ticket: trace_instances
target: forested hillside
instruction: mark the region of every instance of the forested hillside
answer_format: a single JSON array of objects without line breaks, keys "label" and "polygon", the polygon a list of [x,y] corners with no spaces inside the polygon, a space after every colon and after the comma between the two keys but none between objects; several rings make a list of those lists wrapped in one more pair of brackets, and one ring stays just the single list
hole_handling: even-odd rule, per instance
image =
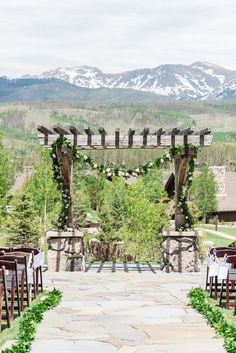
[{"label": "forested hillside", "polygon": [[[214,140],[212,147],[203,151],[199,159],[200,164],[205,161],[209,164],[226,164],[233,168],[236,160],[236,103],[232,102],[203,102],[163,102],[156,104],[142,104],[132,103],[123,105],[119,104],[93,104],[69,102],[35,102],[31,104],[0,104],[0,128],[4,136],[4,144],[11,149],[17,171],[25,165],[31,165],[40,156],[37,135],[37,125],[44,125],[50,128],[55,125],[66,127],[73,125],[82,130],[89,126],[95,131],[101,126],[105,127],[107,131],[112,132],[119,127],[124,133],[131,127],[136,130],[136,134],[140,133],[144,126],[148,126],[152,132],[161,127],[167,130],[176,127],[184,128],[190,126],[195,130],[207,127],[213,130]],[[121,162],[134,165],[154,157],[159,151],[142,151],[138,154],[131,151],[109,152],[95,151],[93,156],[99,160]]]}]

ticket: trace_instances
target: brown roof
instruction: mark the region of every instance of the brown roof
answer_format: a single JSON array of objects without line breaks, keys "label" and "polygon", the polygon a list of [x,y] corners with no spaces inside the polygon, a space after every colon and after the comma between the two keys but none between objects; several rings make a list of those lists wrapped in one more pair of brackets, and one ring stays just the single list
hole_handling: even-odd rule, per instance
[{"label": "brown roof", "polygon": [[236,172],[226,172],[225,177],[225,195],[221,195],[217,196],[218,203],[218,207],[217,208],[218,212],[227,211],[236,211]]}]

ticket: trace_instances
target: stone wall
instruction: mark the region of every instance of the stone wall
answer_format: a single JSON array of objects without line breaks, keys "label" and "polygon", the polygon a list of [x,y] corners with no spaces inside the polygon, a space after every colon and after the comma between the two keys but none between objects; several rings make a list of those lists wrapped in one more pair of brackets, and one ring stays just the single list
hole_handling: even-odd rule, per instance
[{"label": "stone wall", "polygon": [[62,271],[85,271],[85,262],[83,254],[83,235],[75,232],[73,233],[51,231],[47,233],[48,253],[48,267],[49,271],[57,272]]},{"label": "stone wall", "polygon": [[199,234],[195,232],[185,232],[181,233],[172,231],[174,232],[164,233],[163,232],[162,254],[162,270],[166,272],[197,272],[200,270],[199,247],[198,236]]}]

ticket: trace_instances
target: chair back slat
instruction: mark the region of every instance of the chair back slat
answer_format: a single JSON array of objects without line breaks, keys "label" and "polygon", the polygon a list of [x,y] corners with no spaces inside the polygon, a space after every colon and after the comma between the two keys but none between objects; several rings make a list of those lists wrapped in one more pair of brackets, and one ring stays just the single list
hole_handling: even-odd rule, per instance
[{"label": "chair back slat", "polygon": [[13,252],[17,252],[32,253],[33,251],[34,255],[37,255],[40,251],[39,249],[31,247],[19,247],[17,248],[13,248]]}]

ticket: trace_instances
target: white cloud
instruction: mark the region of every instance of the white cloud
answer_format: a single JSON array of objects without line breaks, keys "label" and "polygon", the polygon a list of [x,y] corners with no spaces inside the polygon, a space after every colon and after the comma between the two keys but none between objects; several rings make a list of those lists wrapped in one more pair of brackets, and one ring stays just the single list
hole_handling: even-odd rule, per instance
[{"label": "white cloud", "polygon": [[10,75],[15,76],[30,73],[36,73],[60,66],[75,66],[85,64],[98,67],[105,71],[115,72],[144,67],[153,67],[166,63],[190,63],[197,60],[205,60],[232,68],[236,68],[234,60],[236,56],[236,23],[234,19],[236,4],[234,0],[201,0],[195,1],[183,0],[49,0],[10,0],[0,4],[0,30],[1,48],[0,75]]}]

